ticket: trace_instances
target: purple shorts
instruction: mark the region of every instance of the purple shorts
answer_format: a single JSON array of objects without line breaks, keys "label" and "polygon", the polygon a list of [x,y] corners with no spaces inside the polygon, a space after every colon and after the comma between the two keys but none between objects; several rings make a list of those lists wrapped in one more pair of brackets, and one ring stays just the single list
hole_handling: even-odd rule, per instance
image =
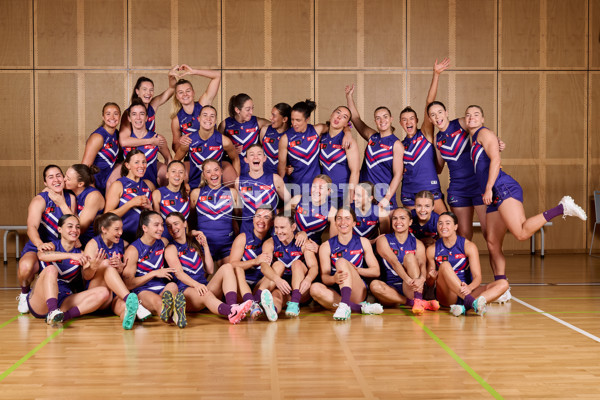
[{"label": "purple shorts", "polygon": [[132,290],[135,294],[139,294],[143,291],[149,291],[159,295],[165,289],[166,285],[166,284],[163,280],[157,279],[152,279],[143,285],[136,288]]},{"label": "purple shorts", "polygon": [[[67,283],[58,280],[58,294],[57,298],[58,302],[57,304],[59,308],[65,300],[65,299],[73,294],[73,292]],[[36,318],[42,319],[46,319],[47,314],[39,314],[35,312],[32,308],[30,304],[30,298],[33,291],[31,291],[27,297],[27,301],[30,313]]]},{"label": "purple shorts", "polygon": [[[401,199],[402,205],[405,207],[409,207],[407,206],[413,207],[415,204],[415,199],[416,193],[404,192],[403,190],[401,193]],[[442,190],[437,189],[437,190],[430,191],[434,196],[434,200],[436,200],[443,199],[443,195],[441,191]]]},{"label": "purple shorts", "polygon": [[479,194],[475,196],[463,196],[459,194],[452,193],[448,192],[448,203],[450,207],[457,207],[455,208],[464,207],[468,207],[484,205],[483,196]]},{"label": "purple shorts", "polygon": [[487,213],[498,211],[499,207],[503,201],[509,198],[513,198],[523,203],[523,192],[521,187],[518,182],[508,175],[502,175],[496,182],[493,188],[492,202],[487,209]]}]

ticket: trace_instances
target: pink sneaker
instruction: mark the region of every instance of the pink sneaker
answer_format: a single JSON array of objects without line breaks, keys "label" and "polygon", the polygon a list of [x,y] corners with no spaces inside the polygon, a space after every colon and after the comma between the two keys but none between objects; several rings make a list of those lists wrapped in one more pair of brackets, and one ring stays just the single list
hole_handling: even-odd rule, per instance
[{"label": "pink sneaker", "polygon": [[248,300],[241,304],[235,304],[231,306],[231,311],[228,317],[230,323],[234,324],[238,323],[245,318],[253,303],[253,300]]}]

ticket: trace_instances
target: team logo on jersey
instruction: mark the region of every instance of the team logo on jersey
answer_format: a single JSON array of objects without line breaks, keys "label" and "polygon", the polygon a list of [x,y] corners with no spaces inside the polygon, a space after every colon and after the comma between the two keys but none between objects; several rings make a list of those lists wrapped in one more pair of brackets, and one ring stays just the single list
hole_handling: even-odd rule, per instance
[{"label": "team logo on jersey", "polygon": [[274,255],[275,257],[279,258],[283,257],[283,252],[277,251],[279,252],[275,252]]},{"label": "team logo on jersey", "polygon": [[227,132],[228,133],[231,135],[239,135],[239,130],[235,129],[228,129]]},{"label": "team logo on jersey", "polygon": [[165,206],[171,206],[175,205],[175,200],[163,200],[162,203]]},{"label": "team logo on jersey", "polygon": [[253,250],[259,247],[256,245],[247,245],[246,244],[245,249],[249,250]]},{"label": "team logo on jersey", "polygon": [[437,256],[436,259],[437,262],[443,262],[448,261],[448,256],[446,255],[442,255],[444,256]]},{"label": "team logo on jersey", "polygon": [[290,142],[290,147],[294,147],[300,145],[301,145],[302,141],[300,140],[297,140]]},{"label": "team logo on jersey", "polygon": [[126,194],[130,194],[134,193],[133,194],[137,193],[137,188],[127,188],[126,190]]}]

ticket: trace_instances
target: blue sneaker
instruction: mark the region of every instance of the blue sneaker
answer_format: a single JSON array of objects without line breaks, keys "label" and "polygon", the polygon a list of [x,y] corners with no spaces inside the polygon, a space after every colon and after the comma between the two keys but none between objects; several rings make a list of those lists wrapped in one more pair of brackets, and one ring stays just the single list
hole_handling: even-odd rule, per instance
[{"label": "blue sneaker", "polygon": [[299,315],[299,303],[289,301],[287,304],[287,309],[286,307],[285,315],[289,317],[298,317]]},{"label": "blue sneaker", "polygon": [[138,296],[134,293],[130,293],[127,297],[127,299],[125,302],[125,306],[126,308],[123,320],[122,325],[125,330],[131,330],[133,326],[136,316],[139,304]]},{"label": "blue sneaker", "polygon": [[273,298],[271,293],[267,288],[261,292],[261,305],[269,321],[273,322],[278,320],[278,316],[273,303]]},{"label": "blue sneaker", "polygon": [[464,306],[465,305],[459,305],[455,304],[450,306],[450,313],[455,316],[457,317],[466,314],[466,310]]}]

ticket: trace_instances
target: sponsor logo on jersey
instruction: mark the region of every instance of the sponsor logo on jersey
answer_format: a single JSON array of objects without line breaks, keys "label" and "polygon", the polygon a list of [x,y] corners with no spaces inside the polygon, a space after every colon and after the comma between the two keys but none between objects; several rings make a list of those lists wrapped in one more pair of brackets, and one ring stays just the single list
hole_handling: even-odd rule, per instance
[{"label": "sponsor logo on jersey", "polygon": [[390,150],[392,147],[388,145],[382,144],[380,144],[380,147],[386,149],[386,150]]},{"label": "sponsor logo on jersey", "polygon": [[215,151],[220,149],[220,146],[210,146],[209,149],[211,151]]},{"label": "sponsor logo on jersey", "polygon": [[251,128],[245,129],[246,134],[247,133],[252,133],[256,132],[257,128],[258,127],[253,127],[255,128]]},{"label": "sponsor logo on jersey", "polygon": [[305,138],[309,141],[313,141],[317,139],[319,137],[316,135],[315,135]]},{"label": "sponsor logo on jersey", "polygon": [[261,185],[258,187],[262,190],[270,190],[271,188],[271,186],[269,185]]},{"label": "sponsor logo on jersey", "polygon": [[155,251],[155,253],[154,254],[158,256],[158,255],[162,255],[164,253],[164,249],[162,249]]},{"label": "sponsor logo on jersey", "polygon": [[231,199],[231,196],[229,195],[221,195],[220,194],[219,199]]},{"label": "sponsor logo on jersey", "polygon": [[414,250],[407,250],[406,249],[405,254],[416,254],[416,251]]},{"label": "sponsor logo on jersey", "polygon": [[355,255],[360,254],[364,251],[361,249],[357,249],[359,250],[352,250],[350,251],[350,255]]},{"label": "sponsor logo on jersey", "polygon": [[290,254],[292,256],[301,256],[302,254],[302,252],[300,251],[291,251]]},{"label": "sponsor logo on jersey", "polygon": [[80,265],[80,262],[78,260],[70,259],[69,262],[69,264],[74,265]]},{"label": "sponsor logo on jersey", "polygon": [[455,254],[454,257],[456,259],[462,259],[466,258],[466,255],[464,254]]}]

